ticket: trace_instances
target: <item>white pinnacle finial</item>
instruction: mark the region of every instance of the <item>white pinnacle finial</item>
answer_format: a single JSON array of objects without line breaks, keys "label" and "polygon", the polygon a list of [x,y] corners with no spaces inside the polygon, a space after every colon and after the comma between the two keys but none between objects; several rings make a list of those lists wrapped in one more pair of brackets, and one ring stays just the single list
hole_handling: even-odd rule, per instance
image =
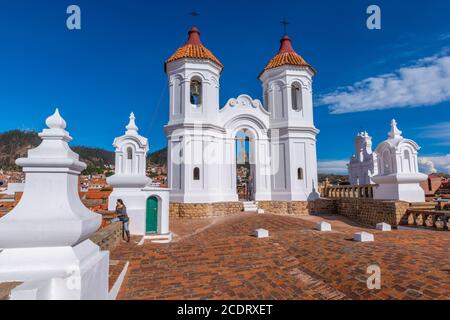
[{"label": "white pinnacle finial", "polygon": [[46,125],[51,129],[63,129],[63,131],[66,127],[66,122],[61,116],[57,107],[56,109],[53,115],[52,115],[46,119]]},{"label": "white pinnacle finial", "polygon": [[127,131],[127,133],[137,133],[138,129],[138,128],[135,122],[135,116],[133,112],[131,112],[129,119],[130,119],[129,123],[126,127]]},{"label": "white pinnacle finial", "polygon": [[397,123],[395,119],[392,119],[391,124],[391,130],[388,135],[391,139],[402,138],[401,133],[402,135],[402,131],[399,130],[397,126]]}]

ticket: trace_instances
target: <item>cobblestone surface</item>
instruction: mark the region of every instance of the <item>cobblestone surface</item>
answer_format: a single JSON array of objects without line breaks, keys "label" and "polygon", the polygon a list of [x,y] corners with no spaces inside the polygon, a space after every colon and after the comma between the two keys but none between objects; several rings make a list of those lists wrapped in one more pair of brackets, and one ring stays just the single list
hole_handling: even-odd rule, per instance
[{"label": "cobblestone surface", "polygon": [[[260,215],[243,213],[226,217],[202,219],[202,221],[175,219],[171,221],[171,229],[176,235],[172,244],[155,244],[147,241],[141,246],[136,245],[140,238],[135,238],[129,243],[121,243],[111,254],[111,260],[130,260],[130,266],[118,299],[450,299],[450,259],[448,250],[450,243],[450,233],[442,231],[411,230],[394,230],[390,233],[362,227],[342,217],[334,216],[319,217],[315,216],[282,216],[266,214]],[[381,290],[369,290],[366,283],[368,276],[367,267],[374,264],[381,267]],[[375,234],[375,243],[357,243],[351,240],[353,233],[358,231],[367,231]],[[324,220],[330,222],[333,228],[332,232],[320,232],[313,229],[316,222]],[[266,228],[270,234],[270,238],[258,239],[250,235],[255,228]]]}]

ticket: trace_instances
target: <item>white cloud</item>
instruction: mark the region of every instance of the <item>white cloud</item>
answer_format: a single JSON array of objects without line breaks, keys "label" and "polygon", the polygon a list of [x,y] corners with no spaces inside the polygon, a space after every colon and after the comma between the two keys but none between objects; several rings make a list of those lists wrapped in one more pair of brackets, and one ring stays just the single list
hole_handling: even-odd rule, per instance
[{"label": "white cloud", "polygon": [[438,172],[450,174],[450,154],[446,154],[448,155],[438,156],[427,156],[419,157],[418,162],[419,160],[419,167],[420,171],[429,174]]},{"label": "white cloud", "polygon": [[450,121],[446,122],[443,122],[428,126],[420,128],[418,128],[422,130],[421,136],[424,138],[433,139],[439,141],[435,143],[435,145],[444,146],[450,146]]},{"label": "white cloud", "polygon": [[433,162],[431,160],[424,158],[420,158],[418,159],[419,167],[419,171],[427,174],[436,173],[437,171],[435,167]]},{"label": "white cloud", "polygon": [[342,174],[346,175],[347,174],[348,174],[347,166],[348,162],[347,160],[332,160],[330,161],[318,161],[318,172],[321,173]]},{"label": "white cloud", "polygon": [[429,106],[441,103],[450,100],[450,56],[441,54],[417,60],[413,65],[401,68],[395,72],[368,78],[356,83],[351,86],[339,89],[335,91],[319,97],[318,105],[328,105],[331,113],[337,114],[394,108],[422,106]]},{"label": "white cloud", "polygon": [[450,39],[450,33],[444,33],[439,36],[439,40],[445,40]]}]

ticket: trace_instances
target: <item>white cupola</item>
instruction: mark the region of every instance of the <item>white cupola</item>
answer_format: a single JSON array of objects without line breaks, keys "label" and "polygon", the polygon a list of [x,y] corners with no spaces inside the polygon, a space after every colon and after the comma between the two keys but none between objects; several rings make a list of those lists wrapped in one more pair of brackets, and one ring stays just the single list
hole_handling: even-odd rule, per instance
[{"label": "white cupola", "polygon": [[402,131],[398,129],[396,119],[391,120],[391,129],[386,140],[379,144],[375,152],[378,157],[378,162],[379,174],[373,177],[373,181],[379,185],[374,192],[375,199],[400,200],[412,202],[425,202],[424,192],[419,183],[427,179],[425,174],[419,173],[418,164],[418,152],[420,148],[415,142],[402,136]]},{"label": "white cupola", "polygon": [[308,63],[293,49],[291,39],[288,35],[284,35],[280,41],[280,47],[278,52],[267,64],[261,73],[258,77],[262,82],[264,101],[264,105],[271,115],[271,127],[293,127],[298,126],[314,128],[313,117],[312,80],[317,71]]},{"label": "white cupola", "polygon": [[138,134],[138,128],[135,122],[135,117],[134,113],[131,113],[129,119],[129,124],[127,125],[125,134],[115,139],[113,145],[115,148],[115,174],[107,179],[107,182],[114,187],[130,187],[143,188],[151,181],[146,175],[146,160],[148,149],[149,151],[148,139]]}]

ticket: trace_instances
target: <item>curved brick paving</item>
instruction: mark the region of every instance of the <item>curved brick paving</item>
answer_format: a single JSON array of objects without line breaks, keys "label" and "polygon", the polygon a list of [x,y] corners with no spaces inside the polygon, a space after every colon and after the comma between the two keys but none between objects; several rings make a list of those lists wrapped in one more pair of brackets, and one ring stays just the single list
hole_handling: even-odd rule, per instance
[{"label": "curved brick paving", "polygon": [[[450,299],[450,259],[448,251],[450,240],[450,232],[396,230],[386,233],[357,226],[339,217],[320,218],[313,216],[301,217],[247,214],[238,214],[223,218],[195,220],[171,220],[172,230],[178,235],[172,244],[154,244],[146,241],[142,247],[134,243],[122,244],[110,254],[113,260],[130,260],[130,267],[119,295],[119,299]],[[366,269],[369,264],[379,264],[382,274],[382,290],[368,290],[366,284]],[[351,241],[353,232],[363,230],[375,233],[375,243],[358,243]],[[323,233],[313,230],[315,222],[322,220],[332,223],[333,232]],[[257,239],[250,236],[253,229],[263,227],[270,231],[270,239]]]}]

